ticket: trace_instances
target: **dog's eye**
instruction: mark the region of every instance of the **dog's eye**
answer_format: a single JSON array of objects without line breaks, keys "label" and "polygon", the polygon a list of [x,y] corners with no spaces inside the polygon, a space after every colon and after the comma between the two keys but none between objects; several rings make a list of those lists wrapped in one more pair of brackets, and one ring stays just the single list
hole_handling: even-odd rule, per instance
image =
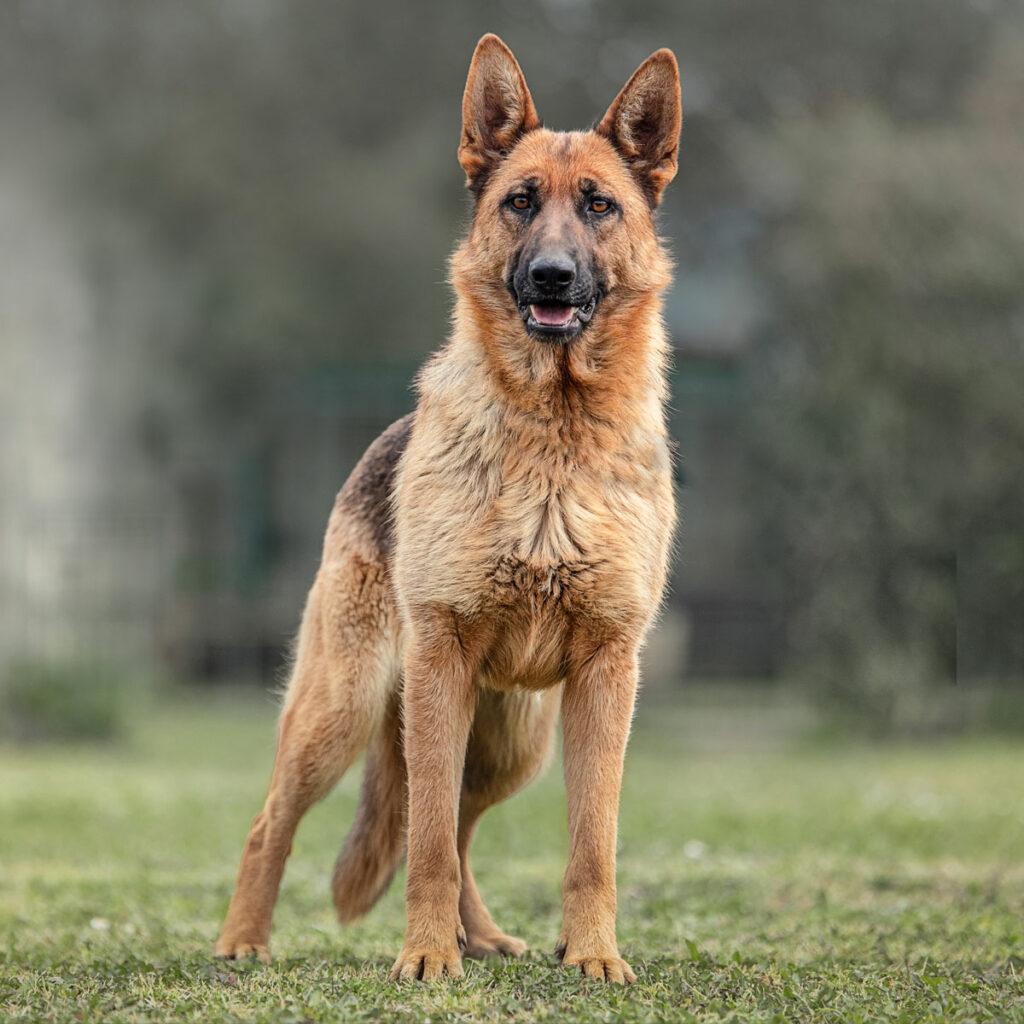
[{"label": "dog's eye", "polygon": [[593,198],[589,204],[589,210],[598,215],[603,215],[607,213],[611,210],[611,204],[608,200],[600,198]]},{"label": "dog's eye", "polygon": [[532,204],[529,196],[524,194],[518,194],[511,197],[510,204],[513,209],[521,212],[530,209]]}]

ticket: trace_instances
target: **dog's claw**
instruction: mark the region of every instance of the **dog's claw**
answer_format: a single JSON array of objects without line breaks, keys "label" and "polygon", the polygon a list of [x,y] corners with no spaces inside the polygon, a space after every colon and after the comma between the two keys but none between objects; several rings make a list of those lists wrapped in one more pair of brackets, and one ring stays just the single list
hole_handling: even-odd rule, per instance
[{"label": "dog's claw", "polygon": [[437,980],[446,975],[451,978],[461,977],[463,973],[460,951],[457,946],[451,949],[429,948],[407,948],[402,951],[391,970],[390,979],[395,982]]},{"label": "dog's claw", "polygon": [[629,964],[614,952],[609,954],[582,954],[573,953],[567,956],[567,943],[563,941],[557,945],[555,953],[564,969],[576,968],[586,978],[616,984],[633,984],[636,980],[636,976]]},{"label": "dog's claw", "polygon": [[258,943],[237,941],[219,941],[214,950],[214,956],[219,959],[232,960],[240,960],[252,958],[258,959],[262,964],[270,964],[272,960],[268,945]]}]

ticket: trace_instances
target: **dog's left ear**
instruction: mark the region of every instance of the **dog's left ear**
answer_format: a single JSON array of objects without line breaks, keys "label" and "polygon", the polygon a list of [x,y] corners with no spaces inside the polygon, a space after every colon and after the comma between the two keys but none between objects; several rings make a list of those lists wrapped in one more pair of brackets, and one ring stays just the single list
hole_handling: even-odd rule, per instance
[{"label": "dog's left ear", "polygon": [[653,206],[658,204],[662,192],[676,174],[681,123],[681,99],[678,66],[674,55],[670,49],[659,49],[641,64],[615,99],[595,130],[610,140],[625,160]]},{"label": "dog's left ear", "polygon": [[512,52],[499,37],[487,33],[478,43],[471,62],[463,98],[463,119],[458,158],[467,176],[467,185],[471,188],[483,181],[483,176],[507,155],[522,135],[541,125],[522,71]]}]

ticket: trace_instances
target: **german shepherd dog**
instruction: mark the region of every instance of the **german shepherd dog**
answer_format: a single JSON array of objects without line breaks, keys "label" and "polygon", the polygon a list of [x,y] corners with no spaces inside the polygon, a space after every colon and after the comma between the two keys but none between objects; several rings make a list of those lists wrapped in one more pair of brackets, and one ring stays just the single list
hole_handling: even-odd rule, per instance
[{"label": "german shepherd dog", "polygon": [[366,765],[358,814],[333,872],[333,897],[343,923],[368,911],[407,857],[407,938],[391,974],[397,980],[461,976],[462,956],[521,955],[526,945],[500,930],[486,908],[470,868],[469,847],[483,811],[524,787],[546,764],[561,709],[571,851],[564,882],[560,962],[590,978],[622,983],[636,979],[617,948],[615,858],[620,785],[638,678],[638,654],[665,587],[675,517],[670,452],[663,412],[667,342],[659,311],[671,264],[654,230],[653,211],[676,171],[681,112],[678,67],[670,50],[658,50],[639,67],[592,131],[561,133],[542,128],[519,64],[502,40],[487,34],[475,49],[465,89],[459,159],[475,201],[471,228],[450,262],[456,303],[450,337],[419,374],[417,410],[389,428],[369,448],[336,498],[326,533],[322,562],[305,607],[283,709],[269,795],[251,827],[216,954],[268,958],[271,917],[294,832],[303,814],[329,791],[365,747]]}]

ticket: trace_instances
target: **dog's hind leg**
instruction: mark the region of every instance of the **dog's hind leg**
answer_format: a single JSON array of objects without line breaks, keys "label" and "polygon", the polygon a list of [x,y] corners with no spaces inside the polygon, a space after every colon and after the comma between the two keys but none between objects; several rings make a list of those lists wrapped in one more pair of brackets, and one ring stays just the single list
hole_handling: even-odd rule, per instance
[{"label": "dog's hind leg", "polygon": [[254,955],[268,961],[271,920],[284,867],[298,822],[309,808],[328,793],[364,747],[381,722],[398,678],[396,619],[382,567],[350,553],[322,568],[311,592],[301,625],[295,663],[280,721],[277,751],[266,804],[253,821],[244,849],[233,898],[214,953],[229,958]]},{"label": "dog's hind leg", "polygon": [[560,687],[540,693],[519,692],[507,693],[483,690],[480,695],[468,747],[460,808],[457,840],[461,871],[460,918],[467,937],[466,956],[479,958],[494,955],[520,956],[527,947],[522,940],[506,934],[495,924],[479,892],[469,861],[469,849],[480,817],[490,807],[519,791],[542,770],[549,758],[560,699]]}]

